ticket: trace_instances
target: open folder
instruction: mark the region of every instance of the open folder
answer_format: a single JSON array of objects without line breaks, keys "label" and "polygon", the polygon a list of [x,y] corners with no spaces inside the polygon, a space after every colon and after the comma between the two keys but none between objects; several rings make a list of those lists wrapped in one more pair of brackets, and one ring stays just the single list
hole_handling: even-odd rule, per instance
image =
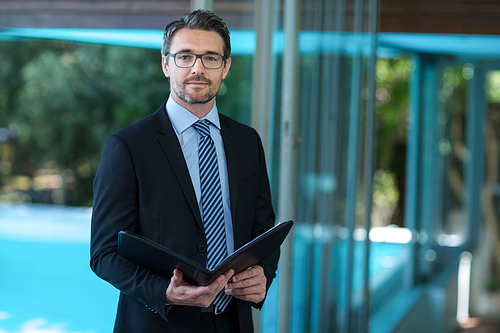
[{"label": "open folder", "polygon": [[203,286],[209,284],[220,275],[231,269],[237,274],[267,258],[278,249],[285,239],[293,224],[290,220],[276,225],[237,250],[223,261],[214,269],[210,270],[202,266],[196,262],[140,235],[127,231],[120,231],[118,237],[118,251],[121,256],[140,265],[145,268],[168,277],[172,276],[174,269],[177,268],[183,272],[183,278],[191,284]]}]

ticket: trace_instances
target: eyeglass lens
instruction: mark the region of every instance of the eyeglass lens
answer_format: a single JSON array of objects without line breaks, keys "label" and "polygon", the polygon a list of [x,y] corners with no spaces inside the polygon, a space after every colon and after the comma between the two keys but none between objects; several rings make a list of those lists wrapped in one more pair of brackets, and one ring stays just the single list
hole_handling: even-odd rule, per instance
[{"label": "eyeglass lens", "polygon": [[185,68],[192,67],[198,58],[201,58],[203,64],[206,68],[211,69],[217,69],[221,67],[222,63],[222,56],[215,54],[209,54],[197,55],[189,53],[176,53],[174,58],[177,66]]}]

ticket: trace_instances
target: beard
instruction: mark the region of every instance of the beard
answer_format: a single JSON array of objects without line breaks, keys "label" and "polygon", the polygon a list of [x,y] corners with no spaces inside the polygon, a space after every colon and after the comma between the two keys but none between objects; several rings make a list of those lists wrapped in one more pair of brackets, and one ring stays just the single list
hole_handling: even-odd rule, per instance
[{"label": "beard", "polygon": [[[176,96],[183,101],[190,104],[203,104],[208,102],[215,98],[220,88],[220,84],[215,87],[211,80],[205,77],[199,75],[195,75],[188,78],[183,81],[182,85],[176,84],[172,84],[172,89]],[[186,88],[189,81],[201,81],[207,83],[208,91],[200,95],[196,95],[196,91],[192,93],[188,92]]]}]

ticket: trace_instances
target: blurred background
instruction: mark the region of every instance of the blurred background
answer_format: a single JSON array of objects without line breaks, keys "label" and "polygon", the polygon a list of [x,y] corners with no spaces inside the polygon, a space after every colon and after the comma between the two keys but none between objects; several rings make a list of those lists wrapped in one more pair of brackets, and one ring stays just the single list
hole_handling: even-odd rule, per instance
[{"label": "blurred background", "polygon": [[216,99],[219,111],[256,128],[263,138],[278,220],[295,220],[293,233],[282,247],[279,276],[272,285],[263,311],[255,313],[257,332],[500,332],[500,136],[500,2],[493,0],[232,0],[137,1],[131,0],[0,0],[0,315],[0,333],[112,332],[118,292],[89,271],[89,243],[93,180],[105,139],[115,131],[155,111],[169,95],[169,85],[161,70],[160,50],[164,25],[193,9],[203,7],[213,10],[225,20],[232,34],[232,67]]}]

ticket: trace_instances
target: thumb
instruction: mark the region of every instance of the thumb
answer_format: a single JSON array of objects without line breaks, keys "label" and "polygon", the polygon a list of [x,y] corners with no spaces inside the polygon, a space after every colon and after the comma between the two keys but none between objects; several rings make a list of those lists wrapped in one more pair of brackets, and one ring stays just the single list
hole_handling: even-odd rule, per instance
[{"label": "thumb", "polygon": [[183,274],[179,269],[175,269],[173,273],[172,280],[174,283],[178,284],[181,282],[183,278]]}]

